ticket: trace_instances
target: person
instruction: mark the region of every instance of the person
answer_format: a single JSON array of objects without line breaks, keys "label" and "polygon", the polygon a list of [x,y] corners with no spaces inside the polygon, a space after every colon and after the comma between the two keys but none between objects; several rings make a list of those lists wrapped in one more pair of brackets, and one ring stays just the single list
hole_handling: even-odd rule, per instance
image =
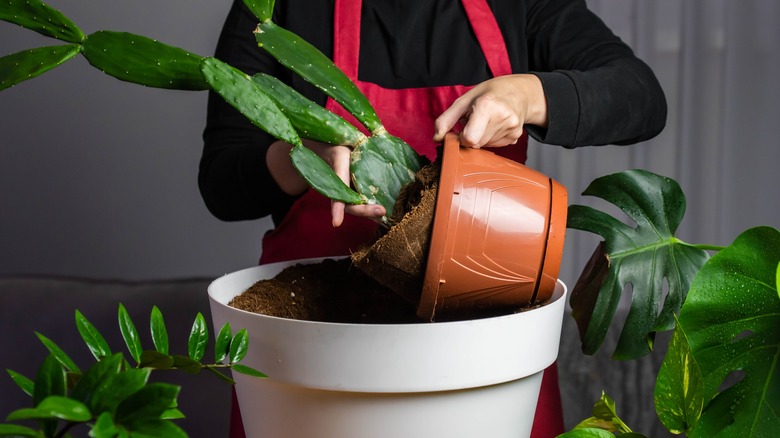
[{"label": "person", "polygon": [[[389,132],[404,139],[421,154],[433,158],[436,145],[448,131],[455,130],[465,147],[491,147],[498,153],[524,163],[528,134],[542,143],[572,148],[581,146],[636,143],[656,136],[665,126],[666,100],[654,73],[580,0],[294,0],[276,2],[273,21],[297,34],[329,56],[366,94]],[[346,255],[375,235],[375,220],[387,213],[378,205],[346,205],[328,200],[308,188],[289,162],[290,146],[262,132],[212,92],[210,96],[198,182],[206,206],[216,217],[230,222],[271,216],[274,226],[263,238],[260,263],[315,257]],[[258,21],[240,0],[233,1],[216,48],[216,57],[251,75],[261,71],[280,78],[312,100],[343,116],[347,114],[337,104],[257,47],[253,32]],[[555,366],[546,370],[532,437],[549,437],[564,432]],[[337,173],[348,183],[348,147],[304,142],[334,167]],[[238,426],[230,436],[242,436]]]}]

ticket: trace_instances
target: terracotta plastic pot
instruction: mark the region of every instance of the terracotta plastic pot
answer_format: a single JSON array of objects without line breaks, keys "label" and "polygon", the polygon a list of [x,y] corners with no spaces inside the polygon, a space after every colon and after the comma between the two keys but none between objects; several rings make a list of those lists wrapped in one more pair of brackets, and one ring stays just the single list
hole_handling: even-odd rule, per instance
[{"label": "terracotta plastic pot", "polygon": [[514,309],[547,301],[553,294],[560,266],[566,227],[567,195],[565,187],[537,171],[483,149],[461,148],[456,135],[450,133],[445,139],[441,174],[434,218],[432,235],[418,316],[432,320],[444,316],[448,318],[476,310]]},{"label": "terracotta plastic pot", "polygon": [[298,263],[319,262],[322,258],[259,266],[229,274],[214,281],[208,289],[214,326],[219,327],[228,321],[235,330],[247,328],[250,340],[248,353],[243,363],[265,372],[270,379],[258,379],[234,373],[237,395],[248,437],[299,438],[425,438],[436,437],[469,438],[477,437],[508,438],[528,437],[530,433],[543,372],[557,357],[566,293],[563,283],[558,282],[547,305],[517,314],[467,321],[386,325],[346,324],[304,321],[266,316],[229,307],[227,303],[258,280],[271,278],[286,267]]}]

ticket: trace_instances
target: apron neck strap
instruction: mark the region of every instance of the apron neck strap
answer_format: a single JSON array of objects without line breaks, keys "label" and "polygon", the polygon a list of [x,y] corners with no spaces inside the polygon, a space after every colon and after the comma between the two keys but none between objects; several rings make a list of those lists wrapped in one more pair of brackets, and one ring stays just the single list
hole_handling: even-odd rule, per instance
[{"label": "apron neck strap", "polygon": [[[334,63],[341,68],[350,79],[356,82],[359,62],[362,0],[336,0],[334,14]],[[494,77],[511,74],[512,70],[505,42],[494,15],[486,0],[461,0],[477,39],[491,71]]]}]

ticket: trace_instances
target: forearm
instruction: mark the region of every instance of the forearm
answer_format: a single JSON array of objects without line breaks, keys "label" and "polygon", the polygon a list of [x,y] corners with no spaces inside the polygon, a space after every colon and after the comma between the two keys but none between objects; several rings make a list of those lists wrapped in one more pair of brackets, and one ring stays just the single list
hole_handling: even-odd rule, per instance
[{"label": "forearm", "polygon": [[666,117],[666,101],[662,90],[654,74],[600,19],[587,9],[583,0],[538,0],[529,11],[529,38],[530,70],[541,78],[547,99],[549,123],[546,130],[530,126],[528,132],[541,142],[571,147],[607,144],[628,144],[652,138],[663,129]]},{"label": "forearm", "polygon": [[598,67],[585,71],[567,70],[544,73],[537,73],[544,85],[548,108],[548,128],[528,127],[529,133],[540,142],[572,148],[580,146],[612,144],[631,144],[649,139],[657,135],[665,127],[666,113],[666,102],[663,90],[649,67],[637,58],[627,57],[616,59]]}]

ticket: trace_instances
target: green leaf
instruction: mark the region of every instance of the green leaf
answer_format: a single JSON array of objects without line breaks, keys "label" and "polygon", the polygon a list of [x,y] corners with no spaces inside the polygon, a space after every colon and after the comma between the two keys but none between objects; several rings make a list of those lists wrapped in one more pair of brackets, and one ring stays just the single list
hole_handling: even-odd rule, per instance
[{"label": "green leaf", "polygon": [[78,54],[81,49],[80,45],[72,44],[67,45],[49,46],[26,50],[5,56],[0,59],[0,91],[8,88],[24,81],[38,76],[58,66]]},{"label": "green leaf", "polygon": [[777,268],[776,275],[776,288],[778,292],[778,296],[780,299],[780,263],[779,263]]},{"label": "green leaf", "polygon": [[307,184],[323,195],[331,199],[351,204],[362,204],[366,202],[358,193],[351,189],[344,183],[327,163],[315,153],[301,144],[292,148],[290,155],[293,164]]},{"label": "green leaf", "polygon": [[232,333],[231,328],[229,323],[225,323],[221,328],[217,335],[217,339],[215,345],[215,362],[218,363],[222,362],[228,355],[230,346],[230,342],[232,338]]},{"label": "green leaf", "polygon": [[115,417],[115,422],[122,425],[132,431],[135,425],[154,420],[158,420],[168,409],[177,407],[176,399],[180,390],[179,386],[163,383],[151,383],[124,400],[118,405]]},{"label": "green leaf", "polygon": [[33,404],[37,405],[50,396],[64,396],[66,392],[66,387],[65,372],[59,362],[55,359],[53,355],[48,355],[37,371],[33,392]]},{"label": "green leaf", "polygon": [[380,131],[383,127],[376,113],[367,99],[347,76],[327,57],[316,48],[295,34],[278,26],[269,20],[260,23],[255,31],[255,36],[259,45],[286,67],[299,75],[339,103],[359,121],[372,133]]},{"label": "green leaf", "polygon": [[40,333],[35,332],[36,335],[41,342],[54,357],[67,371],[75,373],[81,373],[81,371],[72,359],[56,344],[48,338]]},{"label": "green leaf", "polygon": [[257,18],[261,21],[266,21],[271,19],[274,7],[275,0],[244,0],[244,3]]},{"label": "green leaf", "polygon": [[112,419],[111,413],[107,412],[104,412],[99,415],[97,420],[89,433],[89,436],[95,438],[112,438],[118,435],[118,430]]},{"label": "green leaf", "polygon": [[42,435],[37,431],[28,427],[18,425],[6,424],[0,424],[0,437],[4,436],[17,437],[41,437]]},{"label": "green leaf", "polygon": [[579,423],[574,429],[602,429],[606,431],[613,432],[628,433],[633,431],[623,422],[617,414],[614,401],[602,391],[601,398],[597,401],[592,410],[593,416]]},{"label": "green leaf", "polygon": [[3,6],[0,10],[0,20],[10,22],[39,33],[46,36],[73,43],[80,43],[84,36],[83,32],[70,20],[62,14],[39,0],[4,0]]},{"label": "green leaf", "polygon": [[87,36],[83,42],[83,53],[90,64],[107,74],[121,80],[157,88],[189,90],[207,90],[208,86],[200,74],[200,62],[202,57],[177,47],[170,46],[155,40],[142,36],[129,33],[108,31],[99,31]]},{"label": "green leaf", "polygon": [[250,120],[255,125],[276,138],[293,145],[301,144],[300,138],[284,114],[250,77],[237,69],[225,63],[214,58],[205,58],[201,63],[201,73],[212,89],[216,92],[228,103]]},{"label": "green leaf", "polygon": [[119,373],[122,367],[123,357],[118,353],[111,356],[105,357],[90,367],[78,381],[71,392],[71,397],[82,402],[91,408],[101,401],[95,397],[103,383],[111,379]]},{"label": "green leaf", "polygon": [[115,412],[119,403],[144,387],[148,382],[151,371],[150,369],[138,369],[132,368],[115,375],[110,375],[98,383],[94,391],[89,407],[94,412]]},{"label": "green leaf", "polygon": [[164,420],[168,420],[183,419],[187,417],[178,409],[173,408],[175,409],[169,409],[164,412],[163,413],[160,418],[160,419]]},{"label": "green leaf", "polygon": [[349,145],[354,146],[365,139],[365,135],[344,119],[305,97],[297,91],[280,80],[264,73],[259,73],[252,76],[252,80],[267,94],[290,121],[300,137],[324,143],[336,145]]},{"label": "green leaf", "polygon": [[584,428],[573,430],[560,435],[556,438],[613,438],[616,436],[614,434],[605,430],[594,428]]},{"label": "green leaf", "polygon": [[[603,253],[597,252],[575,285],[571,297],[572,312],[577,322],[586,355],[595,353],[603,342],[623,292],[629,283],[632,287],[632,303],[613,357],[621,360],[639,357],[651,351],[655,331],[673,328],[675,315],[684,301],[692,279],[707,259],[709,254],[675,238],[674,234],[684,214],[685,198],[678,184],[673,180],[642,170],[632,170],[602,177],[593,181],[583,194],[599,197],[619,207],[635,222],[635,226],[628,225],[605,213],[586,206],[572,204],[568,211],[568,227],[600,234],[604,239]],[[669,287],[664,300],[664,281]]]},{"label": "green leaf", "polygon": [[196,317],[191,329],[188,341],[188,351],[189,357],[195,361],[199,361],[203,358],[208,342],[208,329],[203,315],[199,312]]},{"label": "green leaf", "polygon": [[173,367],[181,370],[187,373],[191,374],[195,374],[199,373],[202,368],[201,363],[186,356],[180,355],[172,355],[173,363]]},{"label": "green leaf", "polygon": [[231,369],[242,374],[248,375],[253,377],[262,378],[267,378],[268,376],[260,371],[250,367],[244,365],[238,364],[232,364]]},{"label": "green leaf", "polygon": [[410,146],[400,139],[385,132],[370,137],[354,149],[351,155],[350,169],[353,176],[353,182],[358,192],[366,198],[369,203],[377,203],[383,205],[389,214],[393,212],[396,200],[403,186],[413,181],[416,173],[422,166],[422,159]]},{"label": "green leaf", "polygon": [[167,355],[169,351],[169,341],[167,331],[162,313],[157,306],[153,306],[150,319],[151,332],[153,343],[157,351]]},{"label": "green leaf", "polygon": [[161,353],[155,350],[146,350],[141,354],[139,365],[140,367],[164,370],[173,368],[174,359],[169,355]]},{"label": "green leaf", "polygon": [[239,362],[244,358],[247,352],[248,346],[248,333],[246,329],[242,329],[234,336],[230,344],[229,355],[230,363],[234,363]]},{"label": "green leaf", "polygon": [[148,421],[140,422],[135,424],[129,434],[129,438],[158,438],[162,437],[169,438],[186,438],[187,435],[180,427],[169,421],[163,420],[150,420]]},{"label": "green leaf", "polygon": [[74,422],[85,422],[91,420],[92,416],[88,408],[82,403],[76,400],[66,397],[53,395],[48,397],[43,400],[34,408],[17,410],[8,415],[7,421],[30,420],[38,420],[59,419]]},{"label": "green leaf", "polygon": [[34,382],[30,379],[12,370],[8,369],[6,370],[11,378],[23,392],[32,397],[34,390]]},{"label": "green leaf", "polygon": [[659,371],[654,393],[656,411],[660,420],[669,431],[676,434],[686,433],[693,429],[699,420],[703,408],[702,377],[700,369],[693,356],[683,328],[679,323],[675,329],[662,365]]},{"label": "green leaf", "polygon": [[111,356],[110,348],[101,333],[82,315],[80,311],[76,310],[76,322],[77,328],[82,338],[85,342],[90,351],[95,358],[99,360],[103,357]]},{"label": "green leaf", "polygon": [[138,363],[140,363],[140,358],[142,351],[141,341],[137,330],[125,307],[120,302],[118,312],[118,319],[120,330],[131,357]]},{"label": "green leaf", "polygon": [[[751,437],[774,436],[780,428],[780,380],[780,329],[780,302],[777,298],[776,277],[777,265],[780,261],[780,230],[769,227],[755,227],[744,232],[729,246],[719,252],[703,267],[693,283],[686,302],[680,314],[679,322],[688,338],[693,356],[701,369],[705,408],[691,437]],[[737,371],[745,373],[741,380],[725,389],[720,388],[731,373]]]}]

